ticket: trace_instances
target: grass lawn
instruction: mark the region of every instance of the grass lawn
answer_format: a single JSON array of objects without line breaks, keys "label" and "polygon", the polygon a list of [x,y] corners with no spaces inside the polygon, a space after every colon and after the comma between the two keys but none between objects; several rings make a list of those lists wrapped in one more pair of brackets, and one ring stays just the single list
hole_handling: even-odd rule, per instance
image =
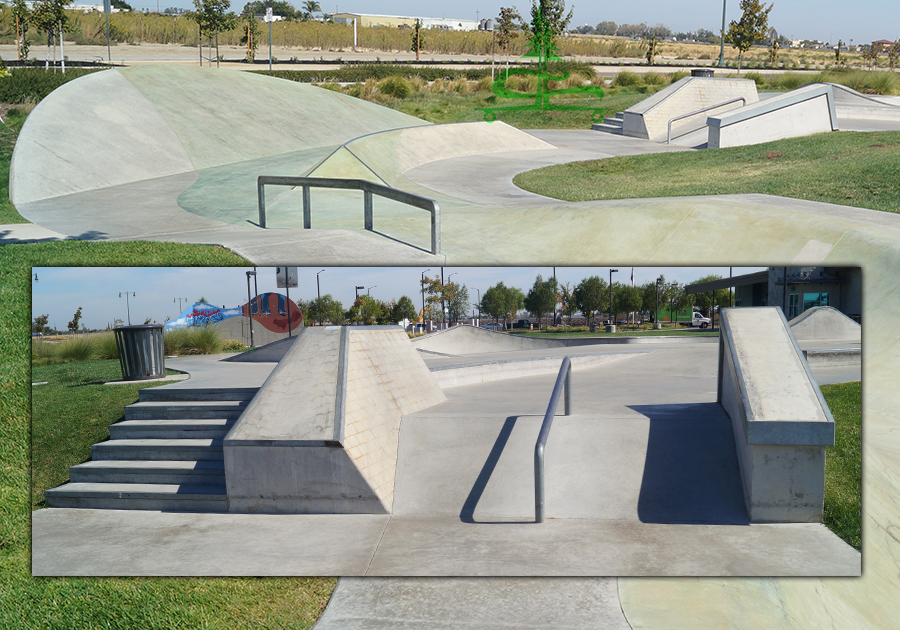
[{"label": "grass lawn", "polygon": [[[533,100],[498,99],[489,92],[462,94],[447,92],[427,92],[421,91],[403,99],[392,98],[380,101],[386,106],[434,123],[452,123],[484,120],[484,112],[475,108],[497,106],[519,106],[533,104]],[[589,129],[592,122],[592,111],[554,111],[497,111],[497,119],[519,129]],[[644,99],[649,94],[617,93],[606,96],[602,100],[595,97],[570,98],[554,97],[553,104],[604,108],[608,117]]]},{"label": "grass lawn", "polygon": [[22,122],[17,115],[16,121],[8,120],[6,124],[0,124],[0,183],[0,219],[0,224],[27,223],[18,213],[8,197],[8,188],[10,163],[18,132]]},{"label": "grass lawn", "polygon": [[824,524],[832,531],[857,550],[861,549],[861,382],[821,386],[822,392],[835,420],[835,446],[827,449],[825,487]]},{"label": "grass lawn", "polygon": [[745,193],[760,193],[896,212],[900,211],[900,188],[896,184],[900,179],[900,131],[869,132],[838,132],[782,140],[754,146],[613,158],[546,167],[517,175],[513,182],[523,189],[543,195],[569,201]]}]

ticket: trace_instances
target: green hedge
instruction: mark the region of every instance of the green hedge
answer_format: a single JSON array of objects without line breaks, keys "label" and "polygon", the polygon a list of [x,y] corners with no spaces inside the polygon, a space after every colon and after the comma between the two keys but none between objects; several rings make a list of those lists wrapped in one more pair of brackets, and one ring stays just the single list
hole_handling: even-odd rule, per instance
[{"label": "green hedge", "polygon": [[92,68],[67,68],[65,75],[60,72],[46,71],[42,68],[11,68],[9,77],[0,77],[0,102],[15,104],[22,103],[27,100],[38,102],[64,83],[99,70]]}]

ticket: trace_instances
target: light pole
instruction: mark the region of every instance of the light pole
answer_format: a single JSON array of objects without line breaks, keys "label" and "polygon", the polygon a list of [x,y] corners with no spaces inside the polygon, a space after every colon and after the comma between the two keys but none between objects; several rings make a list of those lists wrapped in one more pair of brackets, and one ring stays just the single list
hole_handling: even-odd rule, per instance
[{"label": "light pole", "polygon": [[363,290],[366,288],[363,286],[355,286],[356,296],[356,300],[360,299],[359,298],[359,290]]},{"label": "light pole", "polygon": [[613,321],[614,317],[612,312],[613,308],[613,303],[612,299],[613,293],[613,287],[612,274],[618,272],[618,269],[610,269],[610,280],[609,284],[610,298],[609,306],[610,316],[610,325],[614,326],[615,322]]},{"label": "light pole", "polygon": [[[127,317],[128,325],[131,326],[130,317],[129,290],[124,292],[119,292],[119,299],[124,295],[126,298]],[[130,297],[135,297],[136,294],[134,292],[130,292]]]},{"label": "light pole", "polygon": [[317,297],[321,299],[320,287],[319,278],[319,274],[325,271],[324,269],[319,271],[316,275],[317,279]]},{"label": "light pole", "polygon": [[372,287],[367,288],[367,296],[370,296],[370,292],[371,288],[377,288],[377,285],[373,285]]},{"label": "light pole", "polygon": [[247,279],[248,303],[249,330],[250,332],[250,347],[254,347],[253,329],[252,320],[252,299],[250,287],[250,281],[251,275],[256,281],[256,271],[245,271]]},{"label": "light pole", "polygon": [[719,67],[725,67],[724,56],[724,42],[726,19],[726,6],[727,0],[723,0],[723,4],[722,25],[720,36],[720,48]]},{"label": "light pole", "polygon": [[173,299],[173,303],[177,301],[179,305],[178,310],[178,312],[179,316],[182,311],[181,303],[183,299],[186,303],[187,302],[187,298],[182,298],[178,297]]},{"label": "light pole", "polygon": [[424,279],[425,273],[431,270],[430,268],[421,273],[421,279],[420,284],[422,295],[422,303],[423,307],[422,312],[422,323],[424,328],[425,303],[424,290]]},{"label": "light pole", "polygon": [[[444,307],[445,313],[447,317],[447,324],[449,328],[450,323],[449,304],[448,305]],[[459,272],[455,272],[450,274],[447,278],[447,284],[451,284],[450,279],[453,275],[457,275],[458,273]]]},{"label": "light pole", "polygon": [[494,23],[492,19],[488,19],[486,23],[486,28],[491,32],[492,42],[491,54],[492,56],[492,64],[491,68],[492,72],[491,77],[493,82],[495,75],[494,47],[495,39]]},{"label": "light pole", "polygon": [[656,309],[654,315],[654,329],[661,329],[661,324],[658,319],[659,307],[659,287],[664,281],[662,277],[658,277],[656,280]]},{"label": "light pole", "polygon": [[480,327],[481,314],[482,314],[481,310],[480,289],[476,289],[478,296],[478,304],[477,302],[478,310],[478,324]]}]

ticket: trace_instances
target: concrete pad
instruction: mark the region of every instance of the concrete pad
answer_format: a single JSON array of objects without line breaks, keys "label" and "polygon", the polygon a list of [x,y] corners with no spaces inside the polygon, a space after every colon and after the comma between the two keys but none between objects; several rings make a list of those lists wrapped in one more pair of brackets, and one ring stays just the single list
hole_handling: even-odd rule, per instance
[{"label": "concrete pad", "polygon": [[32,515],[32,575],[158,576],[275,575],[363,575],[388,521],[388,516],[366,515],[351,518],[333,515],[307,515],[303,516],[171,513],[136,510],[50,509],[37,510]]},{"label": "concrete pad", "polygon": [[541,524],[522,522],[499,522],[487,524],[469,524],[453,518],[414,516],[393,516],[366,575],[599,576],[708,576],[712,575],[777,576],[859,576],[861,571],[860,555],[820,524],[684,525],[569,519],[550,519]]},{"label": "concrete pad", "polygon": [[447,578],[439,580],[424,578],[341,578],[321,618],[315,626],[316,630],[411,630],[415,629],[450,630],[471,628],[481,630],[505,630],[509,628],[573,630],[597,626],[606,630],[631,630],[618,603],[617,587],[615,579],[597,579],[593,580],[516,578],[497,580],[469,578]]}]

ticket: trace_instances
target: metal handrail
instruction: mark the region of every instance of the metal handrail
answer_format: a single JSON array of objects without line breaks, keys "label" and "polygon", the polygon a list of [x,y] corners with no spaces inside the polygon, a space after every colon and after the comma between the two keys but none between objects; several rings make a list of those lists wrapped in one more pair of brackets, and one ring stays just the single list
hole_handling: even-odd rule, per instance
[{"label": "metal handrail", "polygon": [[535,492],[535,522],[542,523],[545,519],[544,499],[545,495],[544,482],[544,450],[559,401],[560,394],[564,391],[564,415],[571,415],[571,362],[569,357],[564,357],[561,366],[540,431],[535,447],[534,458]]},{"label": "metal handrail", "polygon": [[373,231],[373,194],[428,211],[431,215],[431,254],[440,254],[440,207],[436,201],[407,192],[365,180],[356,179],[276,176],[258,176],[258,203],[260,227],[266,228],[265,185],[302,186],[303,220],[303,229],[311,229],[310,187],[356,190],[362,190],[364,194],[364,229]]},{"label": "metal handrail", "polygon": [[672,123],[675,121],[686,118],[727,105],[740,101],[746,106],[746,97],[738,97],[736,98],[685,114],[673,118],[668,121],[667,130],[667,135],[666,144],[670,143],[671,139]]}]

